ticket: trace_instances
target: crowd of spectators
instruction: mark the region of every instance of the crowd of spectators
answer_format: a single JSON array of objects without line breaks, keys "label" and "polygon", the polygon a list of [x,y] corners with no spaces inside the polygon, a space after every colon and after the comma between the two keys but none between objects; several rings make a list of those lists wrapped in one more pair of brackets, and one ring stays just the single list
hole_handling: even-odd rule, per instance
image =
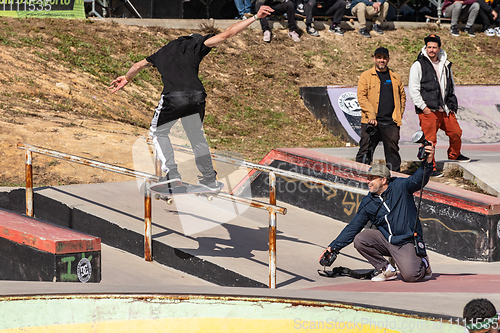
[{"label": "crowd of spectators", "polygon": [[[300,35],[296,23],[297,17],[305,20],[307,34],[314,37],[319,37],[320,33],[314,28],[314,17],[320,17],[331,22],[328,32],[343,36],[344,32],[341,27],[341,21],[343,17],[356,18],[359,24],[359,34],[364,37],[372,38],[371,30],[376,34],[383,34],[382,24],[386,19],[389,9],[389,2],[385,0],[234,0],[238,13],[236,19],[243,20],[252,16],[252,7],[256,12],[263,5],[269,6],[274,9],[273,16],[279,16],[287,21],[289,37],[300,43]],[[465,25],[463,31],[466,36],[475,37],[473,23],[482,24],[482,30],[488,36],[500,36],[500,23],[498,15],[500,8],[500,0],[444,0],[442,8],[442,16],[450,21],[450,34],[454,36],[461,36],[458,27],[459,22],[463,21]],[[259,21],[263,32],[263,38],[264,42],[270,42],[272,34],[269,25],[269,20],[267,17]],[[374,20],[369,29],[367,26],[367,19]]]}]

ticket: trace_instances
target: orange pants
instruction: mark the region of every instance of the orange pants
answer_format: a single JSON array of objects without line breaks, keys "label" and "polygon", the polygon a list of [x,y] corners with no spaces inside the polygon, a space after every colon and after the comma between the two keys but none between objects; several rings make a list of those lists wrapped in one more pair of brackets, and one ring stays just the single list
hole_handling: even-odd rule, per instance
[{"label": "orange pants", "polygon": [[[418,114],[421,128],[427,140],[433,142],[435,147],[437,140],[437,131],[441,128],[449,138],[448,159],[453,160],[457,158],[461,153],[461,140],[462,130],[459,125],[454,112],[450,112],[448,115],[444,112],[435,111],[428,114],[422,113]],[[435,160],[433,160],[434,168],[435,170]]]}]

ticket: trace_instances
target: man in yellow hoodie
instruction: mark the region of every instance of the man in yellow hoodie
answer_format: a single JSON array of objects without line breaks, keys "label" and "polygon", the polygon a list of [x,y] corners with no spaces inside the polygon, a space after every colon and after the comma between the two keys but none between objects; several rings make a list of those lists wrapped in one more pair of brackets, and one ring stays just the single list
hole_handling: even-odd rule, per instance
[{"label": "man in yellow hoodie", "polygon": [[399,154],[399,148],[400,128],[405,107],[406,101],[406,96],[400,75],[399,75],[388,68],[389,58],[389,52],[387,48],[380,47],[375,50],[373,57],[374,67],[362,73],[358,81],[357,94],[358,102],[362,110],[361,117],[361,132],[360,147],[356,157],[356,161],[362,163],[371,164],[373,157],[374,150],[379,142],[383,142],[386,164],[390,171],[400,172],[401,158]]}]

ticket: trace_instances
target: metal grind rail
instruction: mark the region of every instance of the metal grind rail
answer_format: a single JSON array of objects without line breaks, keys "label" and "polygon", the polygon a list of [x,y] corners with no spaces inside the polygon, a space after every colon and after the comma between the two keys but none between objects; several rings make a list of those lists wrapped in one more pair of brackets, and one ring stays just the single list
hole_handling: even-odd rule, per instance
[{"label": "metal grind rail", "polygon": [[[333,189],[351,192],[366,195],[367,191],[361,189],[316,178],[289,171],[286,171],[263,165],[248,162],[215,154],[211,154],[214,160],[220,161],[231,164],[263,171],[269,173],[269,184],[270,202],[269,204],[254,200],[235,196],[231,194],[220,192],[213,197],[240,203],[247,204],[252,207],[268,210],[269,214],[269,288],[276,289],[276,245],[277,213],[284,215],[286,214],[286,208],[276,206],[276,176],[280,176],[325,186]],[[26,176],[26,215],[34,217],[33,204],[33,187],[32,154],[37,153],[92,167],[114,172],[133,177],[144,179],[145,183],[144,203],[145,240],[144,255],[146,261],[152,261],[152,227],[151,229],[152,210],[151,193],[149,190],[151,183],[159,180],[159,176],[80,157],[23,143],[18,143],[17,147],[26,150],[25,172]],[[192,150],[179,146],[174,146],[174,149],[192,154]],[[161,170],[156,162],[156,173],[160,174]]]},{"label": "metal grind rail", "polygon": [[[351,192],[355,194],[359,194],[364,196],[368,194],[368,190],[332,182],[327,180],[316,178],[312,176],[305,175],[290,171],[288,171],[265,165],[257,164],[238,159],[225,156],[213,153],[211,153],[212,158],[217,161],[249,168],[264,172],[273,173],[277,176],[289,178],[302,181],[313,184],[320,185],[333,189],[338,190]],[[178,145],[173,144],[173,149],[184,153],[193,154],[192,150]]]},{"label": "metal grind rail", "polygon": [[[152,205],[150,188],[151,182],[158,182],[159,176],[113,165],[56,151],[36,146],[18,142],[17,147],[25,150],[25,166],[26,188],[26,215],[34,218],[33,199],[34,201],[33,188],[33,174],[32,167],[33,161],[32,157],[33,153],[37,153],[67,161],[118,173],[129,176],[143,179],[146,183],[144,197],[144,211],[145,237],[144,256],[146,261],[152,261],[152,230],[151,226],[152,218]],[[270,216],[274,216],[274,220],[277,213],[286,215],[286,208],[236,196],[222,192],[215,195],[215,197],[240,203],[249,205],[249,206],[270,211]],[[274,263],[274,268],[273,277],[277,276],[275,272],[276,268]]]}]

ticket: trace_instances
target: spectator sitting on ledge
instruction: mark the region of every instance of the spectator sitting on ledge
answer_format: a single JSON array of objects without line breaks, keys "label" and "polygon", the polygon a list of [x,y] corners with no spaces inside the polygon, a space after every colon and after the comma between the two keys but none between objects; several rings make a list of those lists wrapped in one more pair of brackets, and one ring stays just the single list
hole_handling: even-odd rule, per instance
[{"label": "spectator sitting on ledge", "polygon": [[352,0],[351,5],[351,11],[353,15],[357,17],[360,27],[359,33],[364,37],[370,38],[371,36],[369,32],[366,28],[366,17],[373,18],[378,15],[375,19],[375,23],[372,27],[372,30],[379,34],[383,34],[383,30],[381,28],[381,24],[385,19],[387,15],[389,7],[389,3],[385,0],[381,0],[376,2],[369,0]]},{"label": "spectator sitting on ledge", "polygon": [[318,31],[312,26],[313,18],[313,14],[318,15],[328,16],[332,16],[332,24],[328,31],[331,33],[334,33],[338,35],[343,36],[343,32],[340,27],[341,20],[343,16],[346,9],[346,2],[343,0],[308,0],[305,6],[306,22],[306,31],[309,35],[314,36],[319,36]]},{"label": "spectator sitting on ledge", "polygon": [[[288,36],[296,42],[300,42],[300,38],[297,29],[295,15],[295,7],[292,1],[288,0],[256,0],[255,7],[256,11],[259,11],[259,8],[264,5],[271,7],[274,11],[275,14],[282,15],[286,14],[288,22],[288,30],[289,28]],[[271,42],[271,32],[268,21],[267,17],[265,17],[259,20],[264,34],[263,38],[264,42]]]}]

